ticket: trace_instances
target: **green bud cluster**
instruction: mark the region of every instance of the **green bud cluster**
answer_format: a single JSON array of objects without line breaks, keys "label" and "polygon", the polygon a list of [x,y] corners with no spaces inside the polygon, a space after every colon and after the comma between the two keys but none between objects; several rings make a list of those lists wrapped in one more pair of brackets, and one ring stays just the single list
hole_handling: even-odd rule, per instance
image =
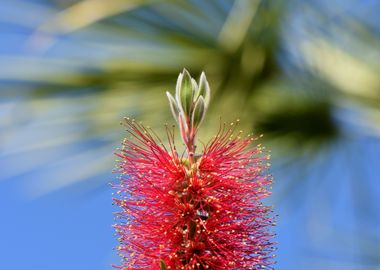
[{"label": "green bud cluster", "polygon": [[204,118],[210,102],[210,89],[204,72],[202,72],[199,81],[199,85],[191,76],[185,68],[182,73],[178,76],[176,87],[175,98],[168,92],[166,92],[170,105],[172,113],[175,119],[179,124],[182,137],[187,145],[193,140],[197,130]]}]

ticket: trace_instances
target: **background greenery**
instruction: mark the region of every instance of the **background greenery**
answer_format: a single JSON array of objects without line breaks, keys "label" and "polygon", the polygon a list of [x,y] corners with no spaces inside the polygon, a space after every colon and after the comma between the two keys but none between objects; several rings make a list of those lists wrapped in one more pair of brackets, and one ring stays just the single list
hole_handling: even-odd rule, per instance
[{"label": "background greenery", "polygon": [[232,121],[240,117],[242,130],[266,135],[262,141],[273,153],[274,192],[270,202],[278,215],[278,263],[275,269],[328,269],[379,270],[380,266],[379,152],[380,120],[380,3],[375,0],[312,0],[308,1],[250,0],[171,1],[135,0],[0,0],[0,212],[3,220],[0,224],[1,252],[0,269],[110,269],[110,264],[119,262],[111,250],[116,244],[112,238],[111,191],[107,185],[114,177],[111,173],[115,159],[113,153],[125,134],[119,124],[124,116],[136,118],[160,132],[164,123],[173,123],[164,91],[173,91],[178,73],[185,67],[195,76],[205,71],[212,87],[212,102],[200,138],[203,142],[214,133],[221,121]]}]

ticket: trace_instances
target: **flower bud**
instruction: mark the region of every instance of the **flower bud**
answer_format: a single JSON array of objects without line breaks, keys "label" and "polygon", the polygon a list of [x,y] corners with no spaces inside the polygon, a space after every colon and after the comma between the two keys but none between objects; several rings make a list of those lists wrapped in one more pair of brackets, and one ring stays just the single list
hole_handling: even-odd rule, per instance
[{"label": "flower bud", "polygon": [[204,118],[206,113],[206,111],[204,99],[202,96],[200,96],[194,106],[194,109],[192,113],[192,125],[195,130],[199,125],[200,125]]},{"label": "flower bud", "polygon": [[179,77],[177,82],[176,95],[177,103],[182,110],[185,114],[185,115],[189,115],[191,108],[193,100],[193,95],[194,95],[192,79],[189,73],[185,68],[182,73]]},{"label": "flower bud", "polygon": [[197,99],[199,96],[203,96],[205,104],[205,107],[208,108],[210,101],[210,89],[206,76],[204,72],[203,71],[200,77],[199,88],[196,97]]}]

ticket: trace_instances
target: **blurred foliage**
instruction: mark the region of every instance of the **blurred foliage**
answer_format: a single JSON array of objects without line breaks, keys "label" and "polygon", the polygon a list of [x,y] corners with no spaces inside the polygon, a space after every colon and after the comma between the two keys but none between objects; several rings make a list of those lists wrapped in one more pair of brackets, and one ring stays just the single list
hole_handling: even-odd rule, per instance
[{"label": "blurred foliage", "polygon": [[[55,121],[64,118],[67,126],[77,121],[87,122],[81,136],[101,136],[117,132],[118,128],[113,124],[124,115],[134,117],[154,126],[171,121],[163,91],[172,89],[178,72],[185,66],[196,76],[205,70],[212,86],[213,101],[203,137],[207,137],[218,123],[221,114],[229,122],[240,116],[247,132],[253,127],[255,132],[264,132],[268,138],[283,139],[279,146],[289,146],[291,140],[296,140],[300,145],[319,144],[339,138],[339,123],[332,118],[336,107],[353,107],[365,112],[367,126],[378,131],[380,88],[378,52],[373,49],[380,41],[369,25],[354,16],[345,16],[344,5],[325,6],[323,2],[277,1],[163,1],[85,0],[80,1],[41,1],[19,2],[19,7],[31,10],[33,14],[42,14],[38,19],[28,17],[20,24],[31,33],[25,43],[24,53],[20,56],[2,55],[3,67],[0,71],[0,78],[12,85],[13,90],[3,91],[3,97],[24,95],[32,98],[22,101],[23,111],[43,102],[47,106],[53,106],[54,102],[84,101],[90,107],[84,111],[80,110],[69,117],[60,114]],[[304,11],[295,17],[295,10]],[[330,21],[333,16],[337,17],[336,22]],[[303,150],[296,146],[293,150]]]},{"label": "blurred foliage", "polygon": [[133,117],[160,131],[165,122],[173,123],[165,94],[166,89],[172,93],[178,73],[185,67],[196,77],[205,70],[212,89],[212,99],[209,113],[201,131],[201,142],[213,134],[220,121],[232,121],[241,117],[242,130],[263,133],[267,144],[273,147],[274,163],[301,161],[303,169],[327,154],[329,149],[357,135],[378,139],[380,132],[380,41],[379,4],[375,1],[330,1],[230,0],[191,1],[115,0],[49,0],[20,1],[4,4],[0,23],[6,31],[2,35],[6,46],[22,45],[0,55],[0,111],[1,145],[2,179],[10,179],[44,168],[44,172],[33,174],[36,181],[31,181],[30,187],[37,196],[87,180],[87,187],[96,187],[104,183],[113,159],[111,151],[119,144],[122,135],[119,123],[123,116]]},{"label": "blurred foliage", "polygon": [[[359,50],[379,43],[378,38],[365,23],[352,16],[340,16],[336,23],[325,22],[329,17],[344,14],[339,4],[329,8],[319,2],[280,1],[163,1],[85,0],[81,1],[45,1],[19,2],[19,7],[32,10],[34,14],[42,14],[40,19],[28,18],[22,23],[31,33],[26,41],[23,56],[2,56],[6,68],[0,69],[0,79],[11,84],[13,90],[3,91],[2,96],[18,96],[31,97],[22,101],[22,110],[38,111],[41,103],[45,104],[44,110],[54,114],[54,103],[76,102],[88,108],[69,113],[70,117],[58,113],[53,123],[61,121],[67,126],[80,122],[86,127],[77,136],[107,138],[113,143],[119,128],[114,123],[126,115],[139,119],[154,127],[166,122],[172,122],[163,92],[174,88],[176,75],[185,66],[196,76],[205,70],[212,86],[213,99],[210,113],[207,118],[203,137],[210,136],[221,115],[225,121],[232,121],[240,116],[243,130],[265,133],[268,140],[277,140],[279,147],[286,146],[298,151],[310,144],[318,147],[339,137],[339,124],[334,118],[333,113],[336,107],[353,107],[364,111],[366,124],[378,133],[380,86],[378,53],[372,49],[364,54],[356,55]],[[294,15],[296,10],[302,10],[304,14]],[[70,134],[73,143],[79,137]],[[360,44],[363,35],[367,41]],[[351,49],[344,40],[350,40]],[[336,33],[345,35],[339,39]],[[296,20],[304,20],[303,25]],[[329,27],[321,31],[329,23]]]}]

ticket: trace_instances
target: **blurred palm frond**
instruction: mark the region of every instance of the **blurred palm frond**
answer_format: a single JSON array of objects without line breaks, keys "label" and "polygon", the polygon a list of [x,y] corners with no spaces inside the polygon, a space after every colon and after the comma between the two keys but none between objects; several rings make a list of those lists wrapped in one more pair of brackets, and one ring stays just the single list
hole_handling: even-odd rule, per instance
[{"label": "blurred palm frond", "polygon": [[[365,113],[366,127],[378,134],[377,123],[379,116],[379,97],[378,62],[350,53],[349,48],[342,48],[340,40],[318,30],[319,23],[326,14],[323,5],[317,7],[292,1],[287,4],[281,1],[209,1],[201,3],[197,1],[163,1],[84,0],[73,2],[71,6],[61,10],[61,2],[31,3],[19,1],[19,6],[26,5],[34,14],[42,14],[43,18],[33,21],[29,17],[27,25],[32,27],[24,36],[27,46],[21,55],[1,54],[0,79],[7,83],[4,88],[23,90],[6,90],[1,94],[4,98],[18,96],[16,100],[4,102],[4,106],[10,108],[9,112],[21,111],[25,113],[7,114],[6,124],[21,134],[26,130],[33,133],[27,126],[43,125],[46,134],[52,134],[57,124],[66,129],[64,139],[53,139],[48,145],[52,149],[86,138],[104,138],[101,143],[90,146],[115,145],[120,135],[117,123],[123,116],[128,115],[144,121],[153,126],[158,126],[171,120],[163,91],[173,89],[178,72],[185,66],[196,76],[205,69],[213,89],[213,103],[204,127],[203,137],[209,137],[221,114],[228,122],[240,117],[245,130],[265,133],[269,141],[277,142],[279,148],[293,149],[294,154],[311,145],[317,149],[341,137],[340,126],[334,115],[337,109],[353,105]],[[362,35],[366,28],[356,20],[348,18],[352,32],[347,38],[355,40],[356,35]],[[41,143],[37,135],[30,135],[28,146],[15,151],[20,154],[27,149],[39,149]],[[8,131],[3,149],[8,149],[16,143]],[[306,12],[295,17],[291,7],[303,8]],[[378,38],[367,31],[368,42],[378,43]],[[331,27],[332,33],[343,31],[338,27]],[[20,171],[28,171],[34,167],[25,165]],[[292,27],[297,19],[307,22]],[[13,21],[19,27],[25,27],[24,22]],[[45,119],[41,115],[51,115]],[[59,159],[69,158],[60,155]]]}]

